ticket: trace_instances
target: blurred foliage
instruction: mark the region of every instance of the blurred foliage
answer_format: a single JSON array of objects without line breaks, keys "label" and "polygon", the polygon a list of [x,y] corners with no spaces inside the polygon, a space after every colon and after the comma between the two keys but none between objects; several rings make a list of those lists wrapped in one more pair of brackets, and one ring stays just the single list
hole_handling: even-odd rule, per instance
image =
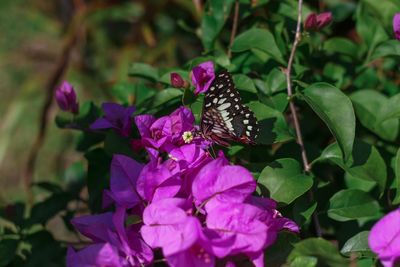
[{"label": "blurred foliage", "polygon": [[[0,266],[63,266],[67,244],[80,246],[86,242],[72,230],[69,220],[76,214],[100,211],[102,189],[107,186],[110,155],[120,153],[143,159],[144,154],[134,155],[127,147],[128,140],[112,133],[94,134],[57,130],[53,123],[55,107],[51,109],[46,141],[36,165],[32,189],[36,197],[32,206],[24,204],[25,196],[21,185],[27,150],[31,146],[38,127],[40,110],[45,97],[45,86],[56,68],[65,46],[71,36],[77,36],[64,77],[77,89],[81,104],[90,99],[96,104],[86,103],[77,121],[83,129],[99,115],[97,106],[105,100],[137,105],[137,113],[167,114],[183,103],[189,105],[198,119],[201,111],[201,98],[195,99],[190,93],[169,87],[169,74],[174,70],[187,79],[191,68],[199,63],[210,59],[233,73],[235,82],[245,103],[254,111],[260,122],[262,134],[256,147],[235,145],[225,151],[231,160],[248,168],[258,177],[260,195],[276,197],[284,214],[295,219],[302,228],[301,241],[284,233],[266,253],[274,256],[271,261],[274,267],[286,263],[292,266],[345,266],[350,260],[362,266],[374,263],[366,242],[365,233],[377,219],[400,203],[399,100],[399,70],[400,42],[393,40],[391,20],[395,12],[400,10],[400,3],[395,0],[343,0],[306,1],[303,16],[312,11],[333,11],[334,22],[321,32],[303,33],[294,64],[295,101],[299,112],[308,155],[312,162],[312,175],[306,175],[300,168],[300,150],[295,141],[291,117],[287,109],[288,103],[285,80],[282,70],[286,65],[294,35],[297,5],[296,1],[241,0],[238,33],[231,46],[232,58],[227,57],[232,24],[233,1],[176,1],[68,0],[46,1],[1,0],[0,5],[0,58],[0,102],[0,187]],[[320,218],[324,239],[316,237],[311,216],[315,212]],[[62,127],[72,118],[62,113],[55,122]],[[314,191],[315,201],[308,201],[307,192]],[[73,151],[74,146],[85,155]]]}]

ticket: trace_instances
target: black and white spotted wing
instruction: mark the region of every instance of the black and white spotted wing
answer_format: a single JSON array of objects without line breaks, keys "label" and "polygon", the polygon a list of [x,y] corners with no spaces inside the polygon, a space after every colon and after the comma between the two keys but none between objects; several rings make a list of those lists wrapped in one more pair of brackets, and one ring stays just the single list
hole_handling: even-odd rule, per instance
[{"label": "black and white spotted wing", "polygon": [[258,135],[259,129],[258,123],[252,111],[241,103],[241,98],[234,85],[231,74],[228,71],[224,70],[217,74],[209,89],[205,95],[201,123],[201,129],[203,136],[207,139],[223,146],[229,146],[229,141],[234,141],[249,144],[255,144],[255,141]]}]

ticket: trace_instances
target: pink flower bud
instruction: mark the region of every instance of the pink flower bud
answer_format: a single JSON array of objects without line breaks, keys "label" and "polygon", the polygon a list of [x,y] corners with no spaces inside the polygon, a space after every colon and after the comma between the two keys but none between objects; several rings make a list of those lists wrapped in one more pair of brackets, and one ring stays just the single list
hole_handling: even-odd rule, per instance
[{"label": "pink flower bud", "polygon": [[398,13],[394,15],[393,20],[393,29],[395,36],[396,39],[399,40],[400,40],[400,13]]},{"label": "pink flower bud", "polygon": [[184,87],[185,82],[184,81],[182,77],[177,73],[171,73],[170,76],[171,81],[171,85],[176,88],[180,88]]},{"label": "pink flower bud", "polygon": [[314,31],[316,29],[317,23],[317,15],[314,13],[310,13],[312,14],[309,14],[304,23],[304,29],[307,31]]},{"label": "pink flower bud", "polygon": [[76,114],[79,110],[79,106],[77,100],[76,94],[74,90],[72,85],[65,81],[57,88],[57,89],[55,93],[56,102],[62,110],[71,112]]},{"label": "pink flower bud", "polygon": [[332,13],[330,12],[326,12],[319,14],[317,17],[317,29],[319,30],[330,24],[332,20]]},{"label": "pink flower bud", "polygon": [[323,12],[325,13],[318,14],[318,15],[314,13],[309,14],[304,23],[304,29],[307,31],[318,31],[327,26],[332,20],[332,13],[330,12]]}]

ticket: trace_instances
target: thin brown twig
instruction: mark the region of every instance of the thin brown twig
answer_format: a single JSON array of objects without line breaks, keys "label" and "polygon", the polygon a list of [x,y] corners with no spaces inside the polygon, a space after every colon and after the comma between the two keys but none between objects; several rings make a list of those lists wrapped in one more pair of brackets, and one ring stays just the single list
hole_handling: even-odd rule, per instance
[{"label": "thin brown twig", "polygon": [[[304,144],[300,125],[296,108],[292,98],[293,96],[292,83],[291,79],[292,67],[296,51],[299,43],[301,39],[301,34],[302,12],[302,6],[303,2],[302,0],[298,0],[297,23],[295,37],[289,58],[287,67],[286,71],[287,90],[289,101],[289,107],[293,118],[293,122],[296,134],[297,142],[299,144],[301,151],[301,155],[305,172],[309,174],[311,170],[311,166],[309,162]],[[322,236],[321,227],[316,213],[314,212],[312,216],[317,236]],[[313,201],[314,197],[312,190],[309,190],[308,195],[310,201]]]},{"label": "thin brown twig", "polygon": [[234,12],[233,22],[232,29],[230,37],[230,41],[228,51],[228,57],[230,58],[232,53],[231,48],[235,38],[237,31],[239,16],[239,1],[235,1]]},{"label": "thin brown twig", "polygon": [[68,37],[63,48],[54,70],[50,76],[45,88],[45,98],[40,115],[39,129],[34,142],[28,154],[28,158],[26,166],[23,173],[23,179],[27,197],[27,202],[30,207],[33,203],[33,196],[31,188],[35,168],[35,164],[40,150],[43,144],[45,137],[51,108],[55,89],[65,72],[69,64],[71,53],[77,41],[82,26],[79,22],[83,16],[84,10],[80,10],[80,13],[76,15],[77,19],[72,22],[71,26],[72,28],[71,33]]},{"label": "thin brown twig", "polygon": [[200,18],[203,11],[203,7],[202,0],[192,0],[193,2],[194,7],[195,5],[196,15]]}]

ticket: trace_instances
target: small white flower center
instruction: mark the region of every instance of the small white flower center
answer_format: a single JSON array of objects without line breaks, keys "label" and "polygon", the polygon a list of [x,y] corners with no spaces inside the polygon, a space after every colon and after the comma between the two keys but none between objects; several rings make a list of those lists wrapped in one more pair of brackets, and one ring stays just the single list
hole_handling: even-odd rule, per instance
[{"label": "small white flower center", "polygon": [[185,131],[182,136],[183,139],[185,143],[191,143],[194,137],[193,136],[192,132],[190,131]]}]

